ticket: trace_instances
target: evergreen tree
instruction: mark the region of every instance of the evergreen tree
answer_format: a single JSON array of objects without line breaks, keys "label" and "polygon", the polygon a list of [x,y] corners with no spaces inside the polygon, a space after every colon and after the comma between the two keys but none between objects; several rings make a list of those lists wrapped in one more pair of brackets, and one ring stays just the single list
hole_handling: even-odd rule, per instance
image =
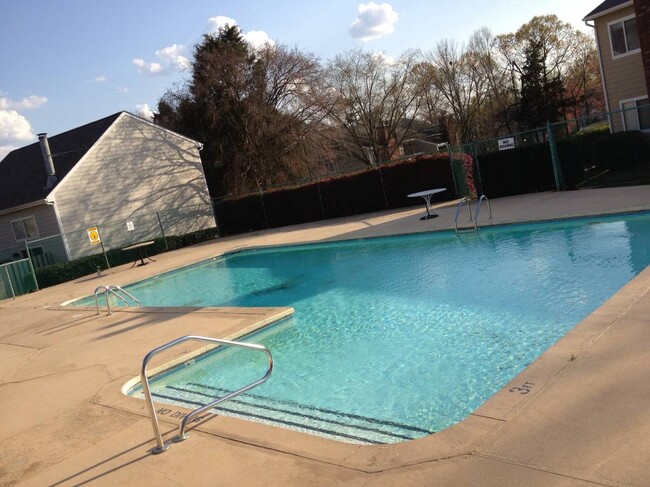
[{"label": "evergreen tree", "polygon": [[254,50],[244,41],[238,26],[227,26],[214,35],[207,35],[195,49],[191,78],[185,86],[170,90],[159,101],[155,121],[159,124],[205,143],[201,156],[212,197],[251,191],[294,180],[304,176],[308,169],[306,160],[310,152],[305,146],[309,141],[309,132],[316,126],[318,107],[309,96],[319,78],[320,67],[314,58],[281,46],[266,46]]},{"label": "evergreen tree", "polygon": [[554,122],[560,120],[564,104],[562,98],[562,94],[564,90],[563,82],[559,74],[550,73],[545,63],[545,56],[543,52],[542,45],[538,42],[531,40],[525,50],[525,59],[521,75],[521,94],[519,114],[519,121],[522,127],[529,129],[543,127],[547,121]]}]

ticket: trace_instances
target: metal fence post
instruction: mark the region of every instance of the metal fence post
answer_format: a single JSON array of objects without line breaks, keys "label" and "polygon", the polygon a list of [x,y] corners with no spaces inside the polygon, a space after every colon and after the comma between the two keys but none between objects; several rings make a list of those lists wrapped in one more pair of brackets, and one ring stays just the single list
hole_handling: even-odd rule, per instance
[{"label": "metal fence post", "polygon": [[385,208],[388,209],[389,207],[385,189],[383,177],[380,165],[378,164],[377,166],[380,178],[380,183],[382,188],[382,192],[385,204]]},{"label": "metal fence post", "polygon": [[165,245],[167,251],[169,251],[169,247],[166,239],[163,226],[158,211],[156,211],[156,214],[158,221],[160,229]]},{"label": "metal fence post", "polygon": [[31,253],[28,245],[28,241],[26,239],[25,241],[25,245],[27,254],[27,258],[29,262],[30,267],[36,290],[38,291],[39,289],[38,283],[36,278],[34,265],[33,265]]},{"label": "metal fence post", "polygon": [[35,272],[35,269],[32,261],[31,252],[30,252],[27,240],[25,240],[25,244],[27,253],[27,257],[29,264],[32,276],[34,281],[35,287],[37,291],[39,290],[39,286],[37,280]]},{"label": "metal fence post", "polygon": [[548,120],[546,126],[547,127],[548,141],[550,148],[551,157],[552,161],[555,180],[556,187],[556,191],[563,191],[566,189],[565,187],[561,164],[553,131],[551,123]]},{"label": "metal fence post", "polygon": [[326,219],[324,206],[323,202],[322,197],[320,186],[320,182],[321,181],[317,180],[317,186],[319,198],[322,214],[322,218],[325,219]]},{"label": "metal fence post", "polygon": [[104,255],[108,270],[109,269],[111,268],[104,246],[103,241],[101,237],[101,233],[99,230],[99,225],[97,225],[97,231],[100,236],[100,243],[103,255]]},{"label": "metal fence post", "polygon": [[259,190],[261,203],[266,224],[266,228],[269,228],[269,224],[266,210],[264,202],[263,193],[261,187],[258,187]]},{"label": "metal fence post", "polygon": [[7,277],[9,284],[10,290],[12,294],[12,297],[15,301],[16,297],[16,296],[12,281],[8,268],[8,266],[5,266],[5,269]]}]

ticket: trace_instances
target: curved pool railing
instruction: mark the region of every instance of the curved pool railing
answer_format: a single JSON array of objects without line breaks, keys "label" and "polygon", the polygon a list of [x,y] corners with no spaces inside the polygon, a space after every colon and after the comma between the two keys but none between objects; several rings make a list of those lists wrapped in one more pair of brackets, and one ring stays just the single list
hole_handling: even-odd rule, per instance
[{"label": "curved pool railing", "polygon": [[179,428],[178,434],[173,438],[173,442],[183,441],[189,437],[186,431],[187,425],[197,416],[221,403],[237,396],[265,382],[271,375],[273,368],[273,358],[269,350],[262,345],[191,335],[187,335],[171,341],[152,350],[144,357],[140,373],[141,381],[157,445],[151,452],[155,454],[165,451],[169,448],[169,444],[165,444],[162,438],[149,384],[149,379],[147,375],[147,365],[151,358],[161,352],[186,341],[200,341],[255,350],[263,352],[267,355],[268,365],[266,373],[259,379],[239,389],[194,410],[184,417]]},{"label": "curved pool railing", "polygon": [[489,220],[493,219],[491,204],[489,199],[486,195],[482,194],[477,203],[474,219],[475,228],[478,228],[478,220],[482,202],[483,200],[487,201],[489,213]]},{"label": "curved pool railing", "polygon": [[457,233],[459,232],[458,223],[462,208],[463,205],[466,204],[468,209],[469,219],[468,221],[472,222],[471,202],[471,198],[464,196],[458,203],[456,212],[454,220],[454,224],[455,232]]},{"label": "curved pool railing", "polygon": [[100,290],[103,290],[108,312],[108,316],[112,314],[109,298],[109,293],[112,294],[129,306],[129,302],[125,297],[120,294],[121,293],[132,299],[139,307],[141,304],[139,300],[119,286],[115,285],[109,285],[107,286],[100,286],[95,289],[94,294],[94,298],[96,310],[96,315],[100,315],[100,311],[98,297]]},{"label": "curved pool railing", "polygon": [[[471,198],[467,197],[463,197],[458,203],[454,221],[454,228],[457,235],[461,231],[471,231],[478,232],[478,221],[482,203],[484,200],[487,201],[489,213],[489,220],[493,219],[491,204],[487,196],[485,195],[481,195],[477,202],[474,215],[472,218],[471,205]],[[462,208],[465,203],[467,205],[469,216],[469,221],[473,223],[473,227],[459,229],[458,222]]]}]

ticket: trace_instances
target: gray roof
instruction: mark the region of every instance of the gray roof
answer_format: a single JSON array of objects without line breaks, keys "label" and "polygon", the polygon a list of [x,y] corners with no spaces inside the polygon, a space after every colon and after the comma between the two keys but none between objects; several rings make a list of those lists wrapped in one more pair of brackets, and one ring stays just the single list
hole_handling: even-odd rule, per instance
[{"label": "gray roof", "polygon": [[630,0],[605,0],[593,10],[585,16],[583,20],[589,20],[596,17],[605,12],[615,8],[623,4],[630,2]]},{"label": "gray roof", "polygon": [[52,137],[48,137],[49,144],[53,159],[57,179],[55,185],[45,190],[47,176],[39,142],[27,146],[10,152],[0,163],[0,211],[41,200],[47,197],[52,191],[115,121],[124,112],[119,112],[110,116]]}]

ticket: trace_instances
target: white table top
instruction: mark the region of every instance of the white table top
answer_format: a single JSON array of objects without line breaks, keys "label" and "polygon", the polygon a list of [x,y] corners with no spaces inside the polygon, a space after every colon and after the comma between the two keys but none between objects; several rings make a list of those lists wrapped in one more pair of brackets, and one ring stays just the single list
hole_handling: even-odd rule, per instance
[{"label": "white table top", "polygon": [[423,197],[429,195],[431,195],[445,191],[446,191],[447,188],[437,188],[435,189],[427,190],[410,194],[406,195],[409,197]]}]

